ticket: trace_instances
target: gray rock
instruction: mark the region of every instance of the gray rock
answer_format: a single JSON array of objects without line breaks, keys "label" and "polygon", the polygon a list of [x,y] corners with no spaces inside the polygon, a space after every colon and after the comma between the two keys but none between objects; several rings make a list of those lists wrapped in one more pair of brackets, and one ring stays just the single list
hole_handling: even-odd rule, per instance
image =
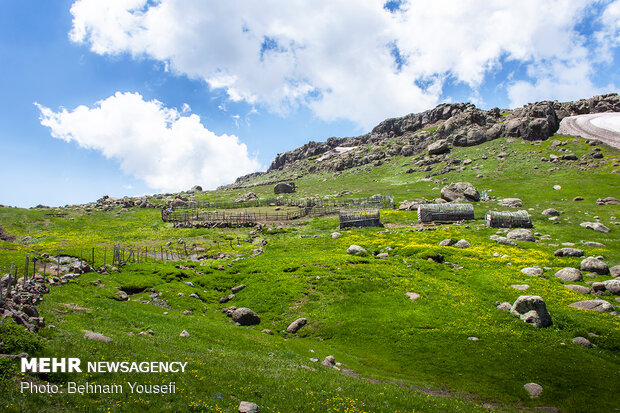
[{"label": "gray rock", "polygon": [[304,326],[306,325],[308,320],[305,318],[298,318],[298,319],[289,324],[289,325],[286,330],[289,333],[295,334],[293,333],[295,333]]},{"label": "gray rock", "polygon": [[620,275],[620,265],[616,265],[616,266],[610,268],[609,270],[612,277],[619,277]]},{"label": "gray rock", "polygon": [[604,275],[609,274],[609,270],[608,266],[604,262],[597,258],[593,257],[589,257],[581,261],[581,271],[594,272],[600,275]]},{"label": "gray rock", "polygon": [[231,292],[234,294],[236,294],[242,290],[246,287],[244,284],[242,284],[231,288]]},{"label": "gray rock", "polygon": [[560,212],[553,208],[549,208],[542,211],[542,214],[548,216],[559,216],[560,214]]},{"label": "gray rock", "polygon": [[588,247],[597,248],[604,248],[605,246],[606,245],[598,242],[586,241],[582,241],[582,243]]},{"label": "gray rock", "polygon": [[521,271],[524,274],[531,276],[539,276],[543,274],[544,272],[545,271],[541,268],[539,267],[528,267],[521,269]]},{"label": "gray rock", "polygon": [[580,249],[570,248],[563,248],[556,250],[554,253],[555,256],[566,256],[579,257],[584,255],[584,251]]},{"label": "gray rock", "polygon": [[506,311],[510,311],[512,307],[512,304],[508,302],[504,302],[500,303],[498,302],[496,306],[497,308],[498,309]]},{"label": "gray rock", "polygon": [[451,239],[444,239],[438,244],[441,246],[450,246],[453,242],[453,240]]},{"label": "gray rock", "polygon": [[337,239],[341,237],[341,233],[337,232],[333,232],[331,235],[332,240],[333,239]]},{"label": "gray rock", "polygon": [[552,320],[544,301],[540,296],[520,296],[513,305],[510,311],[513,315],[518,315],[524,322],[533,324],[536,327],[547,327],[552,325]]},{"label": "gray rock", "polygon": [[416,301],[420,296],[420,294],[413,292],[406,292],[406,296],[412,301]]},{"label": "gray rock", "polygon": [[180,337],[184,337],[185,338],[190,337],[190,334],[185,330],[183,330],[179,335]]},{"label": "gray rock", "polygon": [[232,314],[232,320],[238,323],[242,326],[260,324],[260,318],[255,312],[250,309],[245,307],[241,307],[236,309]]},{"label": "gray rock", "polygon": [[509,232],[508,231],[507,237],[509,240],[516,241],[523,241],[534,242],[535,238],[533,234],[530,230],[526,229],[516,229]]},{"label": "gray rock", "polygon": [[127,301],[129,298],[126,292],[121,290],[115,293],[115,299],[119,301]]},{"label": "gray rock", "polygon": [[502,206],[516,208],[520,207],[523,205],[521,199],[517,198],[505,198],[499,201],[499,205]]},{"label": "gray rock", "polygon": [[480,199],[480,194],[471,183],[467,182],[459,182],[455,183],[452,183],[446,186],[441,189],[441,198],[445,200],[450,202],[455,201],[461,201],[478,202]]},{"label": "gray rock", "polygon": [[362,247],[354,244],[349,246],[347,250],[347,254],[358,256],[363,256],[368,254],[368,252]]},{"label": "gray rock", "polygon": [[329,355],[323,360],[322,364],[327,367],[331,367],[335,366],[335,360],[334,356]]},{"label": "gray rock", "polygon": [[604,225],[600,223],[596,222],[597,223],[589,222],[585,222],[580,224],[580,226],[589,229],[591,229],[598,232],[605,233],[609,233],[610,229]]},{"label": "gray rock", "polygon": [[615,295],[620,295],[620,279],[611,279],[613,280],[608,280],[603,282],[604,286],[605,286],[606,290]]},{"label": "gray rock", "polygon": [[586,300],[573,303],[569,305],[571,307],[581,309],[596,311],[602,312],[603,311],[612,311],[613,307],[610,303],[604,300],[600,299],[594,300]]},{"label": "gray rock", "polygon": [[240,413],[259,413],[260,411],[260,407],[256,404],[251,402],[243,401],[239,404],[238,411]]},{"label": "gray rock", "polygon": [[567,284],[569,285],[563,285],[567,288],[579,293],[584,294],[589,294],[591,290],[590,289],[590,288],[584,286],[571,284]]},{"label": "gray rock", "polygon": [[526,290],[530,288],[530,286],[526,284],[514,284],[516,285],[511,285],[512,288],[519,290]]},{"label": "gray rock", "polygon": [[453,247],[465,249],[465,248],[469,248],[471,245],[469,242],[464,239],[461,239],[453,245]]},{"label": "gray rock", "polygon": [[534,383],[528,383],[524,385],[524,389],[529,393],[530,397],[531,398],[535,398],[539,397],[542,393],[543,391],[543,387],[538,384]]},{"label": "gray rock", "polygon": [[516,246],[517,244],[513,241],[512,241],[505,237],[497,237],[496,240],[497,244],[504,245]]},{"label": "gray rock", "polygon": [[437,155],[447,153],[450,151],[450,147],[449,143],[445,140],[439,140],[435,142],[434,142],[427,147],[427,148],[429,155]]},{"label": "gray rock", "polygon": [[92,340],[96,341],[105,342],[111,342],[112,340],[113,339],[102,334],[93,332],[88,330],[83,330],[84,335],[84,339]]},{"label": "gray rock", "polygon": [[581,281],[583,280],[583,277],[580,271],[575,268],[570,267],[566,267],[556,272],[555,275],[556,277],[561,279],[561,280],[570,282]]},{"label": "gray rock", "polygon": [[274,192],[275,194],[286,193],[294,193],[296,190],[295,183],[291,182],[287,183],[280,183],[276,184],[274,188]]},{"label": "gray rock", "polygon": [[606,291],[606,287],[604,283],[600,282],[593,282],[591,285],[592,289],[594,293],[602,293]]},{"label": "gray rock", "polygon": [[587,339],[583,337],[579,336],[580,337],[576,337],[571,341],[575,344],[580,345],[584,347],[590,348],[593,347],[593,344]]}]

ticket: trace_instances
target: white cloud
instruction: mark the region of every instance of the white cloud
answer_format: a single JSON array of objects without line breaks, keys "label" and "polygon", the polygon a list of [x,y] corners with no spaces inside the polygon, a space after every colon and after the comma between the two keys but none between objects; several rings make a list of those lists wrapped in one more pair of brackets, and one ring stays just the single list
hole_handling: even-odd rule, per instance
[{"label": "white cloud", "polygon": [[151,188],[164,191],[176,191],[188,189],[195,185],[211,188],[230,182],[240,175],[255,171],[260,167],[257,161],[248,155],[247,147],[233,135],[217,135],[205,128],[197,115],[182,116],[176,109],[166,107],[157,100],[145,101],[139,93],[118,93],[98,102],[93,107],[79,106],[70,111],[63,108],[57,112],[38,104],[41,124],[50,128],[53,137],[69,142],[74,142],[83,148],[100,151],[105,157],[117,160],[120,164],[122,171],[142,180]]},{"label": "white cloud", "polygon": [[[273,112],[284,113],[305,104],[318,116],[327,120],[347,118],[367,128],[386,117],[425,109],[439,102],[446,79],[455,79],[476,88],[505,61],[518,61],[531,66],[535,76],[540,65],[578,67],[586,65],[596,51],[590,49],[576,27],[588,13],[594,1],[580,0],[517,1],[455,0],[418,0],[404,3],[395,14],[385,10],[383,0],[254,1],[208,2],[197,0],[161,0],[155,3],[144,0],[78,0],[72,5],[73,27],[70,36],[73,41],[88,44],[96,54],[128,53],[134,56],[146,56],[164,62],[174,73],[205,81],[210,87],[224,89],[231,100],[263,105]],[[600,20],[605,28],[600,36],[613,48],[617,37],[616,9],[609,6]],[[541,82],[567,89],[578,81],[575,77],[551,76],[526,80],[534,87]],[[524,94],[527,86],[518,81],[510,89],[512,95]],[[555,98],[554,88],[548,87],[546,98]],[[592,68],[580,72],[589,76]],[[396,50],[402,58],[395,62]]]}]

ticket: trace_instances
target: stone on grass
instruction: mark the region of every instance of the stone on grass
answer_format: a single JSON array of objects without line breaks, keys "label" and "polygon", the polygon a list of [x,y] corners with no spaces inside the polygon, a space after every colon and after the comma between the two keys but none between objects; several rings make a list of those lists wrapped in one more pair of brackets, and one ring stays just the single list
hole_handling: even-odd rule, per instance
[{"label": "stone on grass", "polygon": [[434,142],[427,146],[427,148],[429,155],[437,155],[446,153],[450,151],[450,146],[447,140],[439,140]]},{"label": "stone on grass", "polygon": [[479,338],[474,336],[470,336],[469,338],[468,336],[468,340],[473,341],[477,341],[481,340]]},{"label": "stone on grass", "polygon": [[606,291],[606,287],[604,283],[600,282],[594,282],[591,284],[592,290],[595,293],[602,293]]},{"label": "stone on grass", "polygon": [[612,311],[613,307],[610,303],[604,300],[600,299],[594,300],[585,300],[573,303],[569,305],[571,307],[581,309],[596,311],[602,312],[605,311]]},{"label": "stone on grass", "polygon": [[269,329],[264,329],[260,331],[262,332],[262,333],[270,335],[273,335],[273,332]]},{"label": "stone on grass", "polygon": [[358,256],[363,256],[368,254],[366,250],[362,247],[354,244],[349,246],[347,250],[347,254]]},{"label": "stone on grass", "polygon": [[242,284],[231,288],[231,292],[234,294],[236,294],[242,290],[246,287],[244,284]]},{"label": "stone on grass", "polygon": [[515,208],[522,207],[522,203],[521,199],[517,198],[505,198],[501,200],[500,199],[499,204],[500,206],[511,207]]},{"label": "stone on grass", "polygon": [[544,301],[540,296],[520,296],[513,305],[510,311],[513,315],[518,315],[524,322],[529,323],[537,327],[547,327],[552,325],[552,320]]},{"label": "stone on grass", "polygon": [[191,335],[185,330],[184,330],[178,335],[181,337],[188,337]]},{"label": "stone on grass", "polygon": [[242,401],[239,406],[238,408],[238,412],[241,413],[259,413],[260,411],[260,407],[256,404],[252,402]]},{"label": "stone on grass", "polygon": [[342,233],[337,232],[333,232],[331,235],[332,240],[333,239],[337,239],[340,238],[341,234]]},{"label": "stone on grass", "polygon": [[609,269],[607,265],[601,260],[595,257],[589,257],[581,261],[581,271],[594,272],[600,275],[604,275],[609,274]]},{"label": "stone on grass", "polygon": [[526,290],[530,288],[530,286],[526,284],[514,284],[516,285],[511,285],[512,288],[519,290]]},{"label": "stone on grass", "polygon": [[616,265],[616,266],[609,268],[610,274],[613,277],[620,277],[620,265]]},{"label": "stone on grass", "polygon": [[444,239],[438,244],[441,246],[450,246],[453,242],[453,240],[451,239]]},{"label": "stone on grass", "polygon": [[517,246],[517,244],[513,241],[505,237],[497,237],[496,240],[497,244],[504,245]]},{"label": "stone on grass", "polygon": [[245,307],[241,307],[236,309],[232,314],[232,319],[237,323],[243,326],[259,324],[260,322],[260,318],[255,312],[250,309]]},{"label": "stone on grass", "polygon": [[589,294],[591,290],[590,289],[590,288],[584,286],[572,284],[568,284],[570,285],[565,285],[565,287],[579,293],[584,294]]},{"label": "stone on grass", "polygon": [[521,271],[524,274],[531,276],[539,276],[543,274],[544,272],[545,271],[541,268],[539,267],[528,267],[521,269]]},{"label": "stone on grass", "polygon": [[453,247],[465,249],[465,248],[469,248],[471,245],[467,240],[463,239],[461,239],[454,244]]},{"label": "stone on grass", "polygon": [[323,360],[322,364],[327,367],[331,367],[335,366],[335,357],[331,355],[329,355]]},{"label": "stone on grass", "polygon": [[581,241],[582,243],[588,247],[597,248],[604,248],[605,246],[605,244],[599,242],[587,241]]},{"label": "stone on grass", "polygon": [[580,226],[589,229],[591,229],[598,232],[605,233],[609,233],[610,229],[604,225],[600,223],[596,222],[597,223],[589,222],[585,222],[580,224]]},{"label": "stone on grass", "polygon": [[579,257],[584,255],[584,251],[580,249],[570,248],[563,248],[559,249],[554,252],[554,256],[566,256]]},{"label": "stone on grass", "polygon": [[412,301],[416,301],[419,297],[420,299],[420,294],[413,292],[406,292],[406,296]]},{"label": "stone on grass", "polygon": [[560,280],[571,282],[580,281],[584,280],[581,273],[578,269],[570,267],[566,267],[556,272],[555,275],[556,277],[562,279]]},{"label": "stone on grass", "polygon": [[99,333],[97,333],[87,330],[83,330],[84,334],[84,339],[92,340],[96,341],[105,342],[111,342],[112,340],[111,338]]},{"label": "stone on grass", "polygon": [[548,216],[559,216],[560,214],[561,213],[557,210],[553,208],[549,208],[542,211],[542,214]]},{"label": "stone on grass", "polygon": [[506,311],[510,311],[512,307],[512,304],[508,302],[497,302],[496,304],[496,308],[502,310]]},{"label": "stone on grass", "polygon": [[571,341],[575,344],[580,345],[584,347],[590,348],[594,346],[593,345],[589,340],[584,337],[578,336],[580,337],[576,337]]},{"label": "stone on grass", "polygon": [[480,201],[480,194],[471,183],[467,182],[459,182],[455,183],[452,183],[446,186],[441,189],[441,198],[445,200],[450,202],[454,201],[458,202],[467,201],[472,202],[476,202]]},{"label": "stone on grass", "polygon": [[115,295],[116,295],[115,299],[119,301],[127,301],[129,298],[126,292],[121,290],[117,291]]},{"label": "stone on grass", "polygon": [[298,319],[289,324],[289,325],[286,330],[289,333],[295,334],[297,331],[307,324],[307,318],[298,318]]},{"label": "stone on grass", "polygon": [[533,233],[529,230],[525,229],[516,229],[509,232],[508,231],[507,237],[509,240],[516,241],[523,241],[534,242],[535,240]]},{"label": "stone on grass", "polygon": [[524,385],[524,389],[529,393],[530,397],[531,398],[535,398],[539,397],[542,393],[543,391],[543,387],[538,384],[534,383],[528,383]]},{"label": "stone on grass", "polygon": [[604,285],[607,291],[608,291],[612,294],[616,295],[620,295],[620,279],[611,279],[613,280],[608,280],[603,282]]}]

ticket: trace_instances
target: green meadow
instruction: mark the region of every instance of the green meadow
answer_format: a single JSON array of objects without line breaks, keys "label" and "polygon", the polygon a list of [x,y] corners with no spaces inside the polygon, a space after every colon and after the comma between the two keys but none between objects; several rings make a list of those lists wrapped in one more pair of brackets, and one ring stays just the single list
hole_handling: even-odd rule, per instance
[{"label": "green meadow", "polygon": [[[0,359],[0,410],[10,412],[82,411],[235,412],[241,401],[253,401],[265,412],[422,412],[534,411],[541,406],[563,412],[608,412],[617,410],[620,385],[620,318],[616,315],[571,308],[570,303],[595,298],[567,289],[554,273],[563,267],[579,267],[582,257],[556,257],[553,252],[567,242],[585,251],[585,256],[602,256],[609,267],[620,264],[620,208],[616,205],[596,205],[597,198],[620,197],[619,150],[600,145],[603,156],[599,166],[580,171],[578,161],[544,162],[540,158],[563,154],[548,141],[538,144],[504,138],[473,147],[452,149],[451,157],[473,160],[464,170],[426,177],[445,165],[435,164],[432,171],[408,173],[412,157],[393,156],[379,166],[365,166],[338,172],[305,173],[316,160],[305,160],[297,166],[256,178],[250,183],[294,177],[298,192],[286,196],[301,198],[334,196],[347,189],[355,198],[381,194],[394,196],[397,207],[403,200],[438,198],[445,183],[466,181],[495,199],[474,204],[476,221],[421,227],[415,211],[380,210],[383,226],[339,230],[337,216],[302,219],[255,228],[176,228],[162,221],[160,209],[138,208],[105,212],[77,207],[57,209],[67,215],[49,216],[54,209],[0,208],[0,225],[18,240],[0,243],[0,272],[5,275],[13,262],[22,274],[26,257],[45,260],[43,253],[90,257],[94,248],[96,269],[110,263],[112,246],[158,250],[200,250],[211,258],[196,260],[163,261],[152,256],[102,273],[89,272],[61,286],[53,286],[38,308],[47,325],[34,335],[7,318],[0,323],[2,354],[28,352],[31,357],[77,357],[84,361],[187,361],[185,373],[78,373],[20,374],[18,361]],[[487,210],[508,210],[497,203],[498,198],[519,197],[531,215],[538,242],[517,242],[516,246],[498,244],[489,237],[503,231],[485,227],[484,216]],[[126,385],[123,394],[22,394],[20,382],[65,386],[69,382],[104,384],[176,384],[175,394],[132,394]],[[542,296],[554,322],[550,328],[537,328],[496,307],[496,301],[513,303],[521,294]],[[273,184],[240,189],[208,191],[196,195],[197,201],[233,200],[250,191],[264,198],[273,197]],[[248,307],[260,315],[261,323],[254,326],[237,326],[221,310],[227,306]],[[594,150],[582,140],[555,136],[568,144],[561,147],[580,157]],[[603,234],[580,226],[583,221],[599,221],[612,230]],[[532,399],[522,386],[533,381],[544,387],[540,397]],[[443,239],[468,240],[471,246],[465,249],[438,245]],[[302,316],[309,322],[295,334],[285,333],[288,325]],[[110,336],[111,342],[85,340],[83,329]],[[527,276],[519,270],[533,265],[546,268],[542,277]],[[353,256],[345,252],[352,243],[367,249],[368,256]],[[240,283],[247,286],[226,304],[219,301]],[[571,343],[576,336],[586,337],[597,347],[587,348]],[[321,361],[331,354],[340,365],[338,369],[322,366]],[[556,222],[541,213],[549,207],[562,212]],[[620,308],[617,297],[607,292],[599,297]],[[611,276],[599,275],[574,284],[609,280]],[[119,289],[131,293],[127,301],[116,300]],[[152,294],[168,304],[169,309],[153,304]],[[604,247],[586,247],[583,241],[599,241]],[[526,292],[510,287],[516,284],[530,285]],[[421,295],[416,301],[409,300],[407,291]],[[443,264],[428,259],[441,254]],[[388,252],[388,259],[377,259],[376,254]],[[505,159],[496,158],[501,151],[509,154]],[[265,212],[273,208],[265,207],[251,210]],[[185,329],[190,337],[178,335]]]}]

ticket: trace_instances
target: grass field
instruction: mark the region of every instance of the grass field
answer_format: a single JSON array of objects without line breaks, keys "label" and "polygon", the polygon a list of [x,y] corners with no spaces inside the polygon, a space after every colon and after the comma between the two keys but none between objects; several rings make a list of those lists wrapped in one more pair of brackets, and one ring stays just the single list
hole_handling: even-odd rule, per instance
[{"label": "grass field", "polygon": [[[296,198],[333,196],[347,189],[360,198],[379,193],[394,196],[396,201],[439,197],[443,182],[468,181],[491,196],[521,198],[534,223],[533,232],[550,236],[512,246],[498,245],[488,237],[499,231],[485,227],[482,219],[487,210],[499,208],[496,200],[475,204],[476,221],[421,228],[413,211],[381,210],[384,227],[340,230],[335,216],[293,221],[284,227],[225,229],[176,229],[161,220],[159,210],[143,208],[106,212],[69,208],[65,217],[50,217],[44,209],[0,208],[0,223],[8,233],[18,236],[17,242],[0,242],[0,269],[4,275],[13,262],[22,269],[26,254],[78,254],[96,247],[95,264],[103,265],[102,249],[117,244],[130,248],[202,247],[206,252],[228,254],[227,258],[185,262],[162,262],[154,259],[129,264],[109,274],[89,273],[51,290],[38,309],[48,325],[32,336],[6,319],[2,324],[3,353],[26,351],[37,357],[77,357],[85,361],[187,361],[187,372],[174,374],[123,373],[22,375],[14,361],[0,362],[0,410],[11,411],[235,411],[242,400],[255,402],[266,412],[423,412],[526,411],[543,406],[569,412],[609,412],[617,409],[620,384],[620,318],[614,315],[570,308],[569,303],[594,298],[565,288],[554,272],[566,266],[578,267],[582,258],[553,256],[562,243],[573,243],[588,255],[601,255],[609,266],[620,264],[619,206],[595,204],[598,197],[620,196],[619,151],[601,146],[602,165],[581,172],[576,161],[555,165],[540,158],[561,153],[548,142],[535,145],[523,141],[500,139],[476,147],[456,148],[450,156],[474,161],[464,170],[425,178],[429,172],[406,173],[411,158],[396,156],[376,167],[355,168],[338,173],[307,174],[296,180]],[[64,386],[66,382],[176,384],[176,394],[21,394],[17,380],[46,381]],[[550,328],[537,329],[495,306],[496,301],[514,302],[520,295],[538,295],[544,298],[554,323]],[[228,191],[209,191],[196,195],[197,200],[232,200],[252,190],[260,197],[273,197],[273,185]],[[220,309],[231,305],[251,308],[262,318],[259,326],[237,327]],[[568,143],[562,147],[579,156],[592,152],[592,147],[572,138],[554,137]],[[598,221],[612,229],[606,235],[579,226],[582,221]],[[110,343],[84,340],[82,330],[96,331],[113,339]],[[532,381],[544,387],[541,397],[532,400],[522,386]],[[445,238],[469,240],[471,247],[464,249],[438,245]],[[297,334],[285,333],[287,325],[301,316],[309,321]],[[525,276],[519,269],[530,266],[547,267],[541,277]],[[359,258],[345,253],[351,243],[364,247],[370,254]],[[309,359],[323,359],[330,354],[341,364],[340,371]],[[223,305],[218,300],[240,283],[247,287]],[[597,347],[587,349],[571,342],[577,335],[589,338]],[[550,206],[562,212],[557,221],[551,221],[541,212]],[[144,304],[157,292],[170,308]],[[118,289],[135,292],[127,302],[114,300]],[[283,170],[258,179],[285,178],[291,171]],[[608,292],[599,297],[618,307],[618,301]],[[600,248],[586,247],[581,241],[597,241],[606,245]],[[597,276],[576,284],[608,280],[611,276]],[[527,292],[512,288],[513,284],[529,284]],[[408,300],[407,291],[421,294],[417,301]],[[444,257],[444,264],[427,260],[439,254]],[[265,243],[262,254],[252,257],[254,249]],[[374,258],[380,252],[389,252],[388,260]],[[495,157],[500,151],[510,154],[503,161]],[[343,235],[333,240],[334,230]],[[190,337],[178,336],[185,329]]]}]

